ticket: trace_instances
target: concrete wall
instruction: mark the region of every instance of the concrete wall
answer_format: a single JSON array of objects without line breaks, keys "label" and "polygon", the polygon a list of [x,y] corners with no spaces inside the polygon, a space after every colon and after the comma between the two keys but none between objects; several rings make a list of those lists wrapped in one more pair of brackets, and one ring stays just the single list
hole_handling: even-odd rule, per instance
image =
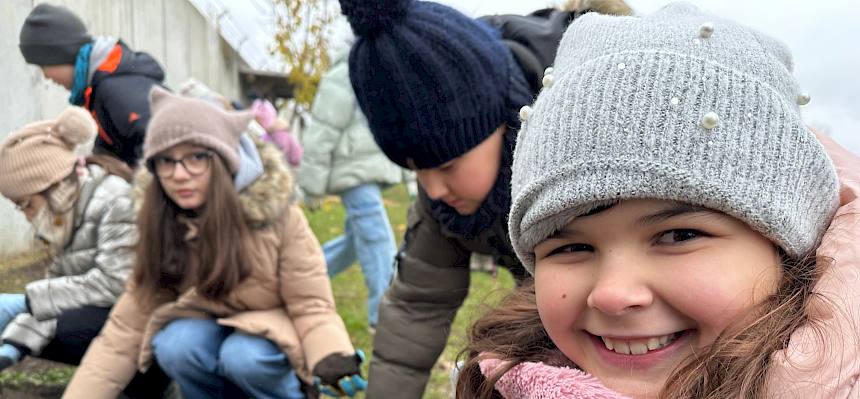
[{"label": "concrete wall", "polygon": [[[81,17],[93,35],[108,35],[121,38],[135,50],[148,52],[158,60],[165,69],[168,86],[176,89],[186,79],[193,77],[220,92],[232,98],[239,98],[240,92],[238,77],[239,60],[236,54],[220,37],[217,30],[186,0],[50,0],[49,3],[63,5],[71,9]],[[0,139],[28,122],[55,117],[67,104],[68,91],[43,79],[38,68],[26,64],[18,48],[20,27],[32,8],[43,0],[0,0]],[[0,259],[28,249],[32,233],[23,216],[5,199],[0,199]]]}]

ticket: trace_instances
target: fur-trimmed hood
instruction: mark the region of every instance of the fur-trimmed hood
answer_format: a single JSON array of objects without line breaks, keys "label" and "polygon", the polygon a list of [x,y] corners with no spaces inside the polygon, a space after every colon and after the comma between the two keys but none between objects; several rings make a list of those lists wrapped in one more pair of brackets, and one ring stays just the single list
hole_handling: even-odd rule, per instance
[{"label": "fur-trimmed hood", "polygon": [[[249,132],[255,144],[263,165],[264,173],[249,186],[240,192],[239,196],[246,222],[253,227],[258,227],[266,225],[278,219],[294,201],[293,194],[293,179],[284,162],[282,154],[272,144],[264,142],[253,133]],[[146,190],[153,181],[153,176],[147,168],[141,167],[135,174],[132,194],[134,202],[135,212],[139,212]]]},{"label": "fur-trimmed hood", "polygon": [[601,14],[625,16],[633,15],[633,9],[623,0],[568,0],[562,7],[562,11],[594,11]]}]

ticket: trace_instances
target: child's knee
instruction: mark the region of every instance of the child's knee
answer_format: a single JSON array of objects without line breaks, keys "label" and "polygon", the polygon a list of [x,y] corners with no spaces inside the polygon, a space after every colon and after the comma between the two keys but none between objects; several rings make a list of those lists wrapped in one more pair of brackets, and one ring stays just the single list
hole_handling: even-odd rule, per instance
[{"label": "child's knee", "polygon": [[289,363],[283,353],[270,341],[264,338],[238,333],[233,333],[226,339],[220,349],[219,360],[221,370],[226,377],[233,381],[252,381],[259,378],[267,379],[273,374],[282,374],[289,369]]},{"label": "child's knee", "polygon": [[215,356],[219,342],[216,341],[220,327],[212,320],[180,319],[172,322],[154,336],[153,343],[153,350],[156,360],[165,372],[172,376],[178,374],[193,372],[197,370],[215,370]]}]

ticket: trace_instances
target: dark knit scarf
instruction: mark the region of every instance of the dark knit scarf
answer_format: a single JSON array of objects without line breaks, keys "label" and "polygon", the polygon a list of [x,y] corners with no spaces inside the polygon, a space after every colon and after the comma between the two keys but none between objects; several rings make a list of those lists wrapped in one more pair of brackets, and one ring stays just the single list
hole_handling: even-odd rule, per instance
[{"label": "dark knit scarf", "polygon": [[503,142],[499,174],[488,196],[476,212],[470,215],[461,215],[453,208],[441,201],[431,201],[430,208],[433,218],[445,229],[466,239],[473,239],[486,230],[497,224],[501,224],[503,237],[493,246],[506,247],[506,251],[499,250],[503,252],[512,252],[507,240],[507,218],[511,202],[510,192],[511,186],[511,169],[517,134],[520,128],[519,113],[520,108],[524,105],[533,103],[533,96],[523,72],[510,53],[507,53],[507,62],[509,70],[508,97],[506,101],[508,112],[506,119],[508,129],[503,138]]}]

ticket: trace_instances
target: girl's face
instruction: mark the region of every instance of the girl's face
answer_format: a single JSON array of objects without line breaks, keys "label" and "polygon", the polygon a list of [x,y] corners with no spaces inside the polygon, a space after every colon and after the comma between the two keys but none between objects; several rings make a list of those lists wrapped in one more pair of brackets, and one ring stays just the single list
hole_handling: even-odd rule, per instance
[{"label": "girl's face", "polygon": [[502,125],[492,134],[477,146],[464,154],[436,168],[420,169],[416,171],[417,180],[430,198],[434,200],[441,200],[454,209],[461,215],[470,215],[476,212],[487,197],[495,183],[498,174],[501,161],[501,148],[506,126]]},{"label": "girl's face", "polygon": [[183,143],[174,146],[156,155],[152,160],[155,173],[159,180],[167,196],[180,208],[188,210],[196,210],[205,204],[212,173],[211,163],[215,155],[205,147]]},{"label": "girl's face", "polygon": [[47,200],[43,194],[39,193],[40,194],[35,194],[25,198],[15,201],[15,205],[25,216],[28,221],[32,223],[37,215],[47,204]]},{"label": "girl's face", "polygon": [[778,250],[771,242],[742,222],[722,213],[676,202],[659,200],[628,200],[575,219],[562,230],[536,246],[535,288],[538,309],[544,327],[555,344],[573,362],[602,381],[609,388],[633,397],[656,397],[669,375],[684,359],[713,342],[734,320],[775,290],[782,272]]}]

